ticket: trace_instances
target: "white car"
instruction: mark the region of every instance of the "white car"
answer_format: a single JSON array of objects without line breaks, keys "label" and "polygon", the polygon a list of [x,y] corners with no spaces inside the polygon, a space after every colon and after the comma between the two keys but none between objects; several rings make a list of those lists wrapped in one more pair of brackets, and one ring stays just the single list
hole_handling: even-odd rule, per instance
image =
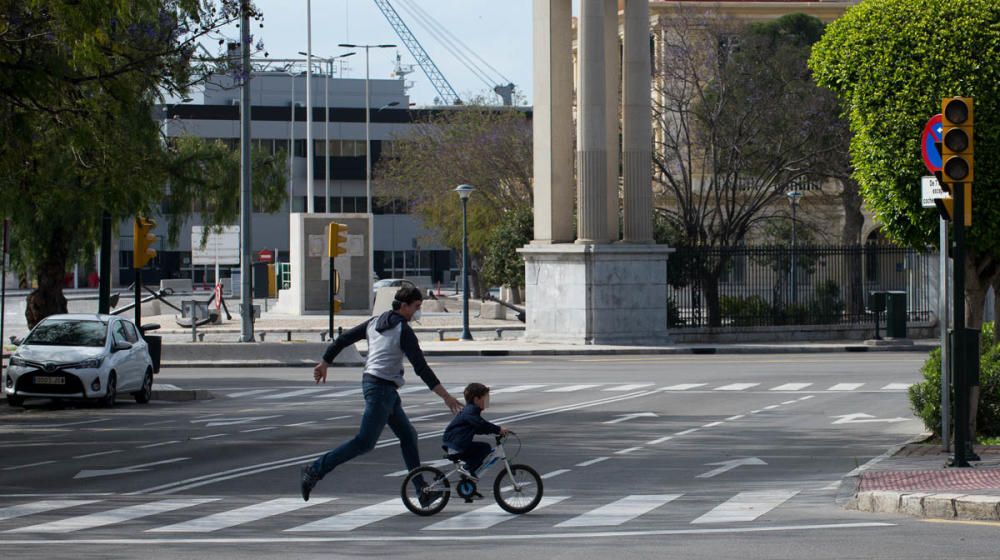
[{"label": "white car", "polygon": [[96,399],[104,406],[113,406],[118,393],[131,393],[137,403],[146,404],[151,397],[154,370],[147,344],[132,321],[122,317],[111,315],[64,314],[50,316],[39,322],[13,353],[3,379],[3,389],[10,406],[21,406],[26,398]]}]

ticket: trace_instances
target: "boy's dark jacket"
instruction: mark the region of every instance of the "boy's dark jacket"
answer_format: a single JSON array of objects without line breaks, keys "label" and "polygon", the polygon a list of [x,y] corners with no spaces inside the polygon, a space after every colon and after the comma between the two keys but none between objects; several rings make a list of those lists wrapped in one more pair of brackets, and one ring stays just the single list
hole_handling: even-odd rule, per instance
[{"label": "boy's dark jacket", "polygon": [[475,434],[500,434],[500,427],[486,420],[481,417],[482,409],[471,403],[466,405],[460,413],[450,422],[443,435],[443,445],[462,453],[472,441]]}]

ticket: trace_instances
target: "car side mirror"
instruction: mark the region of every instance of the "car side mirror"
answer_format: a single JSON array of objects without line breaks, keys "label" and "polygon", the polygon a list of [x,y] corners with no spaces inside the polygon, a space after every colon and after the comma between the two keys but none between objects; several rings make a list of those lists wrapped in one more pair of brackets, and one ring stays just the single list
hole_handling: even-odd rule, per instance
[{"label": "car side mirror", "polygon": [[157,330],[161,328],[160,324],[151,323],[141,325],[140,329],[143,333]]},{"label": "car side mirror", "polygon": [[15,336],[10,336],[9,339],[11,344],[15,346],[20,346],[23,341],[24,340]]},{"label": "car side mirror", "polygon": [[114,343],[112,350],[116,352],[118,351],[131,349],[133,345],[129,342],[125,341],[119,341]]}]

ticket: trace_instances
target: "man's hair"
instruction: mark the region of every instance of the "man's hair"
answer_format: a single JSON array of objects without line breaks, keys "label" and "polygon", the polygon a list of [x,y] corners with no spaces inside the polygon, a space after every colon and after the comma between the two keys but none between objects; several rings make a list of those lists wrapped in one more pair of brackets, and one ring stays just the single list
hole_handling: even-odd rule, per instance
[{"label": "man's hair", "polygon": [[423,297],[419,289],[413,286],[403,286],[395,294],[392,306],[394,310],[398,310],[402,304],[410,304],[416,301],[422,301]]},{"label": "man's hair", "polygon": [[472,404],[475,398],[486,396],[490,392],[490,388],[480,383],[473,382],[473,383],[468,384],[464,391],[464,396],[467,403]]}]

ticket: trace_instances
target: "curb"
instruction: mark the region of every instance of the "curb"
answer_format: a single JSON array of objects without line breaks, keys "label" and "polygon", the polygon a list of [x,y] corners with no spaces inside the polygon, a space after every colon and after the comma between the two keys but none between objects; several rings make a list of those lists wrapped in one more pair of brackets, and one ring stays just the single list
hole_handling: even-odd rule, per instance
[{"label": "curb", "polygon": [[877,513],[894,513],[916,517],[946,519],[1000,521],[1000,496],[993,496],[953,493],[933,493],[877,490],[859,492],[854,500],[845,507],[849,509]]},{"label": "curb", "polygon": [[165,384],[155,384],[151,394],[151,400],[160,401],[177,402],[203,400],[210,400],[216,398],[210,391],[201,389],[189,390],[179,388],[173,385]]}]

